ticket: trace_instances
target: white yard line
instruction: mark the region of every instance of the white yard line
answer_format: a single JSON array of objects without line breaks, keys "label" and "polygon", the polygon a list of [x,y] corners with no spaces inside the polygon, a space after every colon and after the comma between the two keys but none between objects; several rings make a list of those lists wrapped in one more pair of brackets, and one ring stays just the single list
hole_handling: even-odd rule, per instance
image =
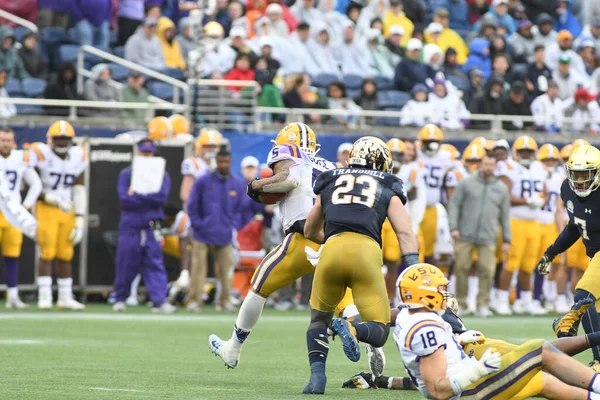
[{"label": "white yard line", "polygon": [[[117,314],[107,313],[91,313],[69,312],[31,313],[0,313],[0,320],[89,320],[131,322],[131,321],[140,322],[235,322],[236,314],[222,315],[164,315],[142,314],[133,314],[121,313]],[[309,322],[310,318],[309,313],[305,316],[265,316],[261,317],[261,321],[272,322]]]},{"label": "white yard line", "polygon": [[146,391],[131,389],[110,388],[99,387],[92,387],[88,388],[91,390],[106,391],[113,391],[130,392],[134,392],[141,393],[146,392]]},{"label": "white yard line", "polygon": [[0,339],[0,346],[3,345],[35,345],[44,344],[44,342],[40,340],[15,339]]}]

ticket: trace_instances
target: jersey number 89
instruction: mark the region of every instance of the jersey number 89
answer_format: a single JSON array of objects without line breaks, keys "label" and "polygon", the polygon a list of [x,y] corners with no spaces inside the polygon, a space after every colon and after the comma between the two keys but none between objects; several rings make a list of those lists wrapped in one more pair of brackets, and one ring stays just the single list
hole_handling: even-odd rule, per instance
[{"label": "jersey number 89", "polygon": [[[349,174],[340,176],[335,183],[336,190],[333,192],[332,199],[332,203],[335,205],[348,204],[360,204],[370,208],[372,208],[375,202],[378,184],[377,180],[367,175],[361,175],[357,177]],[[359,196],[348,194],[354,189],[356,184],[363,186]]]}]

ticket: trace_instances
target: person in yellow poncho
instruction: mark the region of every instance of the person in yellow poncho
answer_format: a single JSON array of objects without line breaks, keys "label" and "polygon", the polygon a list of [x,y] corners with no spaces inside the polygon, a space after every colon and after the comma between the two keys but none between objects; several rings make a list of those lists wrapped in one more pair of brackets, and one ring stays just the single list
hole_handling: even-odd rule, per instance
[{"label": "person in yellow poncho", "polygon": [[174,38],[176,32],[175,25],[168,17],[161,17],[158,21],[157,31],[156,34],[161,43],[166,66],[168,68],[175,68],[186,69],[186,62],[183,58],[179,44]]},{"label": "person in yellow poncho", "polygon": [[404,28],[404,35],[401,41],[401,45],[405,46],[408,41],[412,36],[414,28],[414,24],[406,15],[403,10],[404,7],[403,0],[390,0],[390,10],[385,15],[383,19],[383,34],[385,38],[389,38],[391,26],[398,25]]},{"label": "person in yellow poncho", "polygon": [[[433,19],[433,23],[429,25],[425,32],[425,39],[427,43],[432,43],[438,45],[442,50],[444,54],[449,47],[453,47],[457,53],[457,62],[462,65],[466,62],[469,54],[469,50],[465,42],[457,32],[449,28],[449,14],[447,8],[440,8],[436,10]],[[441,31],[437,25],[438,23],[442,27]],[[433,33],[431,27],[435,31]]]}]

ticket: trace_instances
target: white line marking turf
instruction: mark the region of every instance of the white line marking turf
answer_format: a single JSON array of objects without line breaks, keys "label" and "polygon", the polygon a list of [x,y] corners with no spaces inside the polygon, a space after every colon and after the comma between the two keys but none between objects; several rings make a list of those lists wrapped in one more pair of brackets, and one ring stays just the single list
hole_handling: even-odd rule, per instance
[{"label": "white line marking turf", "polygon": [[88,389],[92,390],[105,391],[112,391],[131,392],[140,392],[138,393],[146,392],[141,390],[127,389],[112,388],[96,387],[91,387]]},{"label": "white line marking turf", "polygon": [[44,344],[44,342],[40,340],[15,339],[0,339],[0,345],[33,345]]}]

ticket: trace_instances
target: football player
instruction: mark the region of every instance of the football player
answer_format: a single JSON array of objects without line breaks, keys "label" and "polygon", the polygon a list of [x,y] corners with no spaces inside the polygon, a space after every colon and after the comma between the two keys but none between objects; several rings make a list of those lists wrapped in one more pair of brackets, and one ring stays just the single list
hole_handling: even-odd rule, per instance
[{"label": "football player", "polygon": [[36,143],[32,145],[30,153],[40,174],[42,185],[42,192],[36,206],[36,216],[39,224],[38,228],[37,239],[41,254],[38,264],[38,309],[46,310],[52,308],[52,262],[56,262],[58,293],[57,309],[83,310],[85,306],[74,299],[72,292],[72,275],[71,262],[74,252],[74,247],[82,240],[87,209],[87,193],[84,183],[84,172],[88,165],[87,155],[83,147],[73,145],[74,129],[67,121],[59,120],[52,124],[47,133],[48,143]]},{"label": "football player", "polygon": [[[318,177],[314,189],[316,196],[315,204],[308,215],[304,228],[305,237],[317,243],[324,243],[314,277],[311,298],[311,322],[307,331],[307,343],[311,374],[309,383],[302,392],[306,394],[323,394],[326,386],[325,365],[329,349],[327,332],[330,322],[332,331],[340,336],[346,356],[352,361],[358,361],[360,357],[359,341],[381,348],[389,335],[390,312],[385,283],[380,273],[382,263],[381,230],[384,220],[388,218],[395,232],[407,267],[418,263],[417,241],[404,206],[406,202],[406,194],[400,179],[388,173],[392,171],[392,156],[384,141],[374,137],[362,137],[355,142],[350,153],[349,167],[325,172]],[[344,296],[348,287],[352,289],[353,298],[363,323],[351,322],[341,318],[332,319],[336,307]]]},{"label": "football player", "polygon": [[195,180],[211,168],[215,162],[215,157],[222,142],[222,136],[220,132],[213,128],[202,128],[195,142],[195,155],[188,157],[182,161],[181,170],[183,178],[180,188],[180,198],[185,204],[188,198]]},{"label": "football player", "polygon": [[285,197],[278,203],[285,235],[284,240],[265,257],[257,268],[252,278],[251,289],[243,302],[238,314],[231,339],[224,341],[214,334],[209,336],[209,345],[211,351],[222,359],[227,367],[234,368],[238,365],[243,344],[260,317],[266,301],[271,294],[304,276],[313,272],[315,268],[307,258],[306,248],[316,253],[320,246],[304,237],[304,225],[308,214],[314,202],[313,183],[322,172],[336,168],[334,164],[316,156],[319,147],[315,133],[308,125],[301,123],[290,123],[278,133],[273,147],[269,153],[267,163],[274,173],[271,177],[251,181],[248,185],[248,195],[256,201],[262,193],[286,193]]},{"label": "football player", "polygon": [[439,152],[440,146],[443,137],[443,133],[440,128],[433,124],[427,124],[418,132],[418,138],[421,143],[421,149],[416,152],[419,159],[423,164],[425,169],[425,182],[427,187],[426,208],[424,216],[420,227],[423,233],[424,241],[425,245],[423,251],[426,260],[433,258],[438,229],[437,225],[438,219],[436,204],[442,201],[441,194],[445,175],[452,165],[452,161],[448,152]]},{"label": "football player", "polygon": [[[547,274],[555,257],[569,248],[581,237],[585,246],[587,255],[591,260],[582,277],[577,284],[574,296],[575,304],[569,312],[554,322],[553,327],[555,332],[559,337],[568,336],[575,336],[581,320],[586,333],[600,332],[600,317],[594,304],[600,296],[600,286],[598,282],[600,278],[600,221],[600,192],[596,190],[600,185],[600,151],[592,146],[584,145],[576,148],[572,153],[566,165],[567,179],[562,183],[560,195],[569,216],[569,221],[552,245],[546,249],[544,255],[537,265],[538,271],[543,274]],[[594,359],[590,366],[596,370],[600,370],[600,346],[594,346],[592,350]],[[579,306],[585,298],[592,300],[586,307]]]},{"label": "football player", "polygon": [[147,136],[150,139],[154,141],[169,139],[173,137],[173,127],[170,119],[163,116],[158,116],[160,117],[155,117],[148,123],[147,128],[148,133]]},{"label": "football player", "polygon": [[[26,210],[31,210],[42,189],[42,185],[39,177],[35,171],[28,151],[16,150],[15,133],[9,128],[0,128],[0,169],[6,178],[2,180],[2,191],[1,195],[3,202],[5,198],[17,204],[22,204]],[[23,238],[23,233],[16,227],[11,224],[4,215],[0,213],[0,241],[2,248],[2,255],[4,260],[7,291],[6,308],[22,310],[30,307],[23,303],[18,296],[18,260],[20,256]],[[26,183],[29,188],[25,199],[22,202],[21,193],[22,180]]]},{"label": "football player", "polygon": [[394,333],[394,339],[400,351],[404,365],[413,383],[426,399],[488,399],[507,400],[521,397],[522,391],[527,391],[529,397],[538,396],[554,399],[600,399],[600,376],[584,365],[562,353],[553,345],[542,340],[532,340],[503,355],[490,348],[478,359],[468,357],[454,336],[452,327],[439,316],[446,308],[448,280],[437,267],[427,264],[417,264],[406,270],[399,280],[400,295],[405,306],[409,308],[408,313],[399,315]]},{"label": "football player", "polygon": [[[545,205],[545,185],[546,173],[542,164],[534,158],[538,147],[534,139],[528,136],[521,136],[513,143],[513,151],[516,162],[506,163],[513,166],[499,175],[508,176],[508,186],[511,193],[511,207],[510,211],[511,221],[512,244],[508,253],[508,262],[500,274],[496,301],[492,305],[495,312],[501,315],[509,315],[513,312],[537,315],[542,315],[548,312],[538,302],[534,302],[531,282],[536,256],[539,252],[540,242],[540,230],[537,211]],[[509,305],[509,290],[513,274],[518,271],[518,281],[520,288],[520,299],[516,300],[512,312]]]},{"label": "football player", "polygon": [[445,151],[449,153],[452,161],[452,165],[444,177],[442,196],[442,200],[444,204],[448,203],[456,186],[467,174],[463,164],[460,159],[460,153],[455,146],[448,144],[442,144],[439,151]]},{"label": "football player", "polygon": [[177,137],[181,135],[190,135],[190,124],[186,117],[180,114],[173,114],[168,118],[171,124],[173,137]]},{"label": "football player", "polygon": [[[563,169],[559,167],[559,150],[553,144],[545,144],[538,150],[538,160],[542,162],[546,168],[547,174],[545,183],[546,185],[548,201],[539,211],[540,233],[541,237],[540,242],[540,257],[543,256],[545,249],[553,243],[559,232],[559,227],[564,227],[564,222],[562,218],[562,213],[558,213],[558,202],[560,195],[560,188],[566,177]],[[566,273],[561,262],[554,264],[551,273],[546,281],[545,289],[545,308],[549,311],[555,311],[561,314],[568,312],[570,308],[565,295],[566,287]],[[559,288],[557,280],[561,283]]]}]

